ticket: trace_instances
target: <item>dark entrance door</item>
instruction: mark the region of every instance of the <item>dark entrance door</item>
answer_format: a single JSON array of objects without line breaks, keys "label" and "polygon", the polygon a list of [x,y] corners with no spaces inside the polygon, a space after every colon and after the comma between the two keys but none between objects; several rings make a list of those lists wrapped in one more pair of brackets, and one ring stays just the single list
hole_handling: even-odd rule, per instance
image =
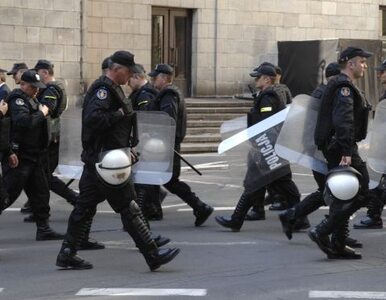
[{"label": "dark entrance door", "polygon": [[175,77],[174,82],[181,90],[185,96],[191,96],[191,55],[192,51],[191,46],[191,30],[192,26],[191,10],[168,8],[152,7],[152,49],[151,60],[152,68],[159,63],[167,63],[174,67],[175,71]]}]

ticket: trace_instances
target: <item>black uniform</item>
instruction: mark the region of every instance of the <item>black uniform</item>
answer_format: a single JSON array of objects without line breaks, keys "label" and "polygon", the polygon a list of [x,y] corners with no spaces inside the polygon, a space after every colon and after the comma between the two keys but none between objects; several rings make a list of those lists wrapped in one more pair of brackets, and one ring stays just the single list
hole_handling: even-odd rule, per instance
[{"label": "black uniform", "polygon": [[[135,184],[135,187],[137,195],[137,202],[139,205],[145,218],[149,220],[160,220],[163,218],[163,214],[161,205],[160,200],[160,186],[156,185]],[[131,100],[134,111],[149,111],[155,108],[153,103],[157,96],[159,92],[148,82],[138,89],[134,91],[130,94],[129,99]]]},{"label": "black uniform", "polygon": [[10,92],[11,92],[7,84],[5,83],[3,83],[0,87],[0,100],[5,100]]},{"label": "black uniform", "polygon": [[[186,133],[187,119],[184,99],[177,87],[173,85],[170,85],[161,90],[154,103],[154,110],[159,110],[168,113],[176,122],[175,151],[180,152],[182,142]],[[202,224],[212,212],[213,208],[204,203],[192,192],[190,187],[186,183],[179,180],[181,168],[181,160],[175,153],[173,160],[173,174],[171,180],[164,185],[167,190],[176,195],[193,208],[193,212],[196,217],[195,225],[198,226]]]},{"label": "black uniform", "polygon": [[[67,233],[57,260],[57,266],[84,269],[90,268],[93,266],[76,256],[76,250],[89,232],[93,216],[95,215],[97,205],[106,199],[115,212],[120,214],[124,229],[129,233],[144,256],[151,269],[157,268],[165,262],[155,265],[154,259],[159,255],[157,246],[151,237],[148,229],[140,217],[140,210],[135,201],[136,195],[131,177],[127,184],[118,188],[110,187],[102,183],[96,172],[95,163],[99,162],[99,155],[104,151],[135,146],[133,135],[133,127],[136,121],[131,104],[125,97],[122,88],[107,77],[103,75],[93,83],[85,96],[82,115],[82,143],[83,149],[81,158],[85,165],[79,184],[80,196],[69,218]],[[124,115],[119,109],[124,110]]]},{"label": "black uniform", "polygon": [[[11,123],[10,118],[8,114],[4,115],[0,111],[0,160],[2,163],[2,167],[8,164],[8,158],[12,153],[9,142],[10,138],[10,133]],[[0,214],[5,207],[8,206],[9,201],[7,192],[3,182],[3,178],[0,174]]]},{"label": "black uniform", "polygon": [[[315,134],[315,142],[321,149],[327,161],[328,169],[332,169],[339,166],[342,156],[351,156],[351,166],[360,172],[362,176],[360,180],[361,190],[351,203],[344,203],[336,200],[330,206],[329,217],[322,222],[310,231],[310,236],[328,256],[330,258],[340,258],[347,255],[351,256],[351,252],[347,253],[345,245],[346,238],[348,234],[348,225],[349,217],[364,204],[368,191],[369,177],[365,162],[361,158],[358,153],[357,143],[366,137],[367,131],[368,116],[370,107],[363,95],[353,84],[349,77],[342,73],[333,78],[327,85],[326,90],[322,98],[322,103],[318,118]],[[331,247],[323,247],[328,244],[327,239],[332,232]],[[322,248],[320,245],[322,241]]]},{"label": "black uniform", "polygon": [[39,109],[39,103],[36,98],[32,98],[19,89],[15,89],[8,97],[9,109],[12,123],[11,136],[11,142],[12,150],[17,154],[19,161],[18,167],[13,169],[6,164],[3,166],[4,174],[4,181],[8,191],[9,197],[9,201],[8,206],[15,202],[23,189],[24,189],[31,202],[37,224],[47,220],[49,216],[49,192],[47,179],[43,164],[47,150],[49,130],[48,120]]},{"label": "black uniform", "polygon": [[51,191],[66,199],[69,203],[74,204],[77,198],[77,193],[67,187],[65,183],[56,176],[52,175],[58,165],[59,161],[60,131],[60,117],[67,105],[67,96],[63,84],[60,82],[52,81],[45,84],[48,86],[44,89],[40,90],[37,97],[40,103],[48,106],[50,110],[51,122],[50,124],[51,130],[50,142],[48,148],[48,156],[46,164],[49,187]]},{"label": "black uniform", "polygon": [[[259,171],[256,167],[256,161],[249,153],[248,160],[248,169],[244,181],[244,191],[240,199],[237,204],[236,208],[230,219],[226,217],[216,217],[216,221],[225,227],[229,227],[236,231],[240,230],[246,214],[253,204],[255,205],[264,211],[264,197],[268,186],[276,194],[286,195],[288,201],[291,207],[300,201],[300,194],[295,184],[292,180],[292,174],[290,169],[288,166],[288,173],[264,187],[257,190],[253,187],[255,186],[254,182],[249,179],[254,177],[253,174]],[[248,115],[248,127],[249,127],[263,120],[284,109],[285,105],[273,89],[272,87],[268,87],[259,94],[255,100],[253,107]]]}]

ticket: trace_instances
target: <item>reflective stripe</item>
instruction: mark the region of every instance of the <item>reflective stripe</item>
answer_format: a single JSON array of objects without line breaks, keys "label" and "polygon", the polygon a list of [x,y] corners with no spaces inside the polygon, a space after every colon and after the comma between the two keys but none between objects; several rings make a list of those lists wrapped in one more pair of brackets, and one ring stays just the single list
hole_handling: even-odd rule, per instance
[{"label": "reflective stripe", "polygon": [[272,111],[272,107],[262,107],[260,110],[260,112],[268,112]]},{"label": "reflective stripe", "polygon": [[53,99],[57,99],[57,97],[53,96],[45,96],[45,98]]},{"label": "reflective stripe", "polygon": [[148,100],[145,100],[140,102],[139,101],[138,106],[142,106],[140,105],[145,104],[149,102]]}]

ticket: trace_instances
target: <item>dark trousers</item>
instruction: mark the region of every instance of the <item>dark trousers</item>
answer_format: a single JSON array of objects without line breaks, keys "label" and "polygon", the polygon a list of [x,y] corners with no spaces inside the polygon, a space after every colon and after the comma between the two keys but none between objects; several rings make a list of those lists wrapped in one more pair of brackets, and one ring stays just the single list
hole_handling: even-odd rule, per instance
[{"label": "dark trousers", "polygon": [[[180,198],[186,203],[194,209],[197,209],[203,204],[187,184],[179,179],[181,168],[181,161],[179,157],[174,153],[173,164],[173,173],[172,177],[169,182],[163,186],[171,193],[176,195]],[[176,144],[175,149],[178,153],[180,150],[180,144]]]},{"label": "dark trousers", "polygon": [[50,206],[49,208],[49,191],[47,179],[47,175],[44,168],[43,163],[46,153],[43,153],[35,156],[34,160],[23,158],[23,155],[19,155],[19,164],[17,168],[10,168],[7,164],[3,167],[4,177],[4,183],[9,196],[9,201],[8,206],[12,205],[17,200],[23,189],[30,200],[32,209],[37,220],[47,220],[49,217]]}]

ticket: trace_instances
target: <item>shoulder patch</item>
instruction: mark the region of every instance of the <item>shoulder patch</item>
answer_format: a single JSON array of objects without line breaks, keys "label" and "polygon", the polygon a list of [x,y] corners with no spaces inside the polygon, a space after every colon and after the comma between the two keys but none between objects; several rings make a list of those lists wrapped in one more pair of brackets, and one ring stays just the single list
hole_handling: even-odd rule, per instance
[{"label": "shoulder patch", "polygon": [[97,92],[96,94],[98,99],[103,100],[107,98],[107,90],[102,88],[100,88]]},{"label": "shoulder patch", "polygon": [[350,88],[346,87],[342,87],[340,92],[342,96],[346,96],[344,97],[350,96],[351,93]]},{"label": "shoulder patch", "polygon": [[22,106],[20,105],[24,105],[24,100],[20,98],[17,98],[15,102],[16,104]]}]

